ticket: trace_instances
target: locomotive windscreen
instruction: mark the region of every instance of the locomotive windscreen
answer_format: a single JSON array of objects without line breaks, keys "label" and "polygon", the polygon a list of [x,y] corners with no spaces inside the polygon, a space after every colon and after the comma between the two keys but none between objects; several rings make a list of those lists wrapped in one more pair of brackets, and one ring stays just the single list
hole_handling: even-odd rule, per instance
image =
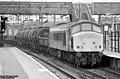
[{"label": "locomotive windscreen", "polygon": [[82,31],[91,31],[92,29],[92,25],[88,23],[84,23],[82,24],[81,25]]},{"label": "locomotive windscreen", "polygon": [[80,32],[81,28],[80,30],[80,25],[77,25],[72,28],[72,33],[75,33]]},{"label": "locomotive windscreen", "polygon": [[101,27],[99,25],[91,23],[81,23],[83,24],[79,24],[72,27],[72,33],[75,33],[83,31],[92,31],[101,33]]}]

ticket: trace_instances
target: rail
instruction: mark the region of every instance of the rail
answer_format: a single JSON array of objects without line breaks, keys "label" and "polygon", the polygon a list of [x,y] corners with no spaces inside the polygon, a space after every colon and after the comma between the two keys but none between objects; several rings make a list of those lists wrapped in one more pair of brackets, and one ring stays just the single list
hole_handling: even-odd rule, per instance
[{"label": "rail", "polygon": [[120,72],[115,71],[107,68],[105,69],[106,68],[101,68],[99,69],[103,71],[107,74],[105,75],[108,75],[108,79],[120,79]]},{"label": "rail", "polygon": [[26,53],[33,56],[42,61],[50,66],[51,66],[59,71],[67,76],[71,79],[77,79],[75,77],[70,74],[69,74],[63,70],[59,68],[53,64],[48,62],[36,55],[29,53],[25,51],[24,52]]},{"label": "rail", "polygon": [[[73,66],[77,71],[78,73],[79,71],[79,77],[83,79],[106,79],[106,78],[101,76],[101,75],[96,74],[86,70],[87,69],[85,69],[78,67],[74,67],[72,64],[72,68]],[[37,55],[24,51],[26,53],[35,57],[44,62],[58,70],[69,77],[71,79],[76,79],[76,78],[67,72],[62,69],[58,67],[53,64],[50,63],[41,58]],[[69,64],[69,63],[68,62],[68,64]]]}]

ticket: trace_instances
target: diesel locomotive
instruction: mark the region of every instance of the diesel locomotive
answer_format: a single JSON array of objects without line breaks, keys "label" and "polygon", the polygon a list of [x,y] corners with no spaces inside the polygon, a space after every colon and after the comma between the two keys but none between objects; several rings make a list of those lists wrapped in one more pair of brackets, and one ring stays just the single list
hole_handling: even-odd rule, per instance
[{"label": "diesel locomotive", "polygon": [[96,23],[86,20],[79,20],[81,21],[73,22],[69,22],[56,24],[55,26],[51,27],[47,27],[48,25],[46,27],[42,27],[29,29],[25,29],[21,31],[16,34],[16,39],[19,44],[22,45],[30,47],[35,51],[37,50],[42,51],[59,58],[63,60],[68,61],[68,62],[76,65],[77,66],[92,66],[100,64],[102,59],[103,53],[103,35],[102,31],[101,26]]}]

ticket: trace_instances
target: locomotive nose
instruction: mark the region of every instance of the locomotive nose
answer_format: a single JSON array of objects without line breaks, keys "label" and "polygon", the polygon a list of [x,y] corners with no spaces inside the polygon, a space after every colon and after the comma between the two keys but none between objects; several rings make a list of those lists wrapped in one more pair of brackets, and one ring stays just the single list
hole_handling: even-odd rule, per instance
[{"label": "locomotive nose", "polygon": [[80,33],[78,34],[73,36],[74,46],[73,46],[75,51],[80,51],[78,52],[83,51],[87,51],[85,52],[90,51],[102,51],[103,45],[102,47],[103,43],[102,39],[103,39],[102,35],[95,33],[90,33],[92,32],[88,33],[84,33],[82,34]]}]

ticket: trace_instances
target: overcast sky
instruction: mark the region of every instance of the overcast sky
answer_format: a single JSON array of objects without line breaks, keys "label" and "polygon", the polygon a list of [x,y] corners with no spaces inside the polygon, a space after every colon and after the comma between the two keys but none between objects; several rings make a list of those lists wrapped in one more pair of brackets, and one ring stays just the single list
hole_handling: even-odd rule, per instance
[{"label": "overcast sky", "polygon": [[23,1],[36,2],[75,2],[73,3],[80,2],[86,3],[97,2],[120,2],[120,0],[0,0],[1,1]]}]

